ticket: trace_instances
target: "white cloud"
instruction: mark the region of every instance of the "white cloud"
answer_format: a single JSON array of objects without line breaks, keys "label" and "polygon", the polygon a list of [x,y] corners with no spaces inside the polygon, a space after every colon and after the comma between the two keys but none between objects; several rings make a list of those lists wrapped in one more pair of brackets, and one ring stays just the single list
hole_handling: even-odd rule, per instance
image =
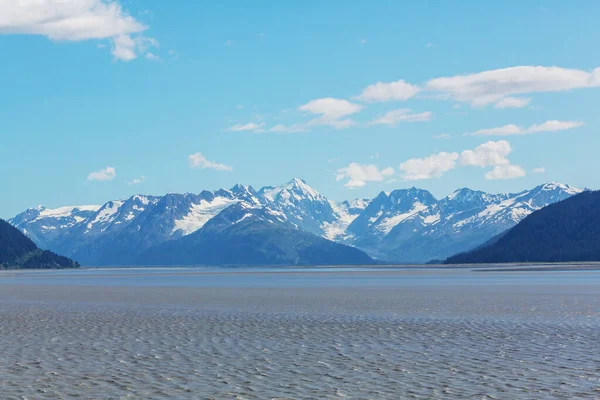
[{"label": "white cloud", "polygon": [[116,175],[116,169],[112,167],[106,167],[106,168],[90,173],[87,178],[88,181],[109,181],[115,179]]},{"label": "white cloud", "polygon": [[533,125],[527,129],[527,133],[531,133],[551,131],[558,131],[572,129],[583,126],[585,123],[578,121],[566,121],[550,120],[538,125]]},{"label": "white cloud", "polygon": [[399,109],[390,111],[384,114],[378,118],[370,122],[370,124],[380,124],[395,125],[400,122],[417,122],[430,121],[431,119],[432,113],[428,111],[420,113],[411,113],[411,110],[407,108],[402,108],[404,109]]},{"label": "white cloud", "polygon": [[308,129],[306,125],[304,124],[298,124],[290,125],[278,124],[269,129],[270,132],[283,133],[291,133],[306,132]]},{"label": "white cloud", "polygon": [[572,129],[583,126],[584,122],[574,121],[566,121],[550,120],[540,124],[534,124],[527,128],[525,128],[512,124],[505,125],[501,127],[484,129],[473,132],[471,135],[478,136],[498,136],[521,135],[542,132],[558,131]]},{"label": "white cloud", "polygon": [[512,151],[510,143],[504,140],[499,141],[489,141],[477,147],[473,150],[466,150],[462,152],[460,161],[462,165],[479,167],[483,168],[492,166],[494,168],[485,174],[485,178],[489,180],[506,179],[511,179],[521,177],[526,175],[525,170],[519,166],[511,164],[507,157]]},{"label": "white cloud", "polygon": [[455,152],[441,152],[422,158],[418,158],[410,159],[400,164],[399,170],[402,172],[402,178],[407,181],[414,180],[422,180],[442,177],[445,172],[455,169],[459,166],[469,167],[478,167],[482,168],[493,167],[485,174],[485,178],[489,180],[500,179],[510,179],[525,176],[526,172],[519,166],[511,164],[507,157],[512,151],[510,144],[504,140],[499,141],[489,141],[476,147],[474,150],[465,150],[461,153]]},{"label": "white cloud", "polygon": [[135,185],[143,183],[146,179],[146,177],[142,175],[138,178],[137,178],[134,179],[127,184],[131,185]]},{"label": "white cloud", "polygon": [[494,107],[498,109],[509,108],[522,108],[530,104],[531,100],[530,98],[529,98],[506,97],[496,103]]},{"label": "white cloud", "polygon": [[256,132],[263,131],[263,127],[265,126],[265,123],[255,124],[257,123],[248,123],[246,124],[237,124],[232,126],[227,129],[229,131],[254,131]]},{"label": "white cloud", "polygon": [[510,164],[509,160],[506,158],[512,151],[510,143],[504,140],[499,141],[489,141],[477,147],[473,150],[466,150],[462,152],[460,161],[462,165],[469,166],[474,166],[481,167],[506,165]]},{"label": "white cloud", "polygon": [[56,41],[77,41],[107,39],[112,41],[114,58],[126,61],[132,60],[140,54],[145,54],[145,49],[150,44],[155,46],[156,40],[144,37],[140,34],[148,28],[126,13],[117,1],[91,0],[0,0],[0,34],[21,34],[42,35]]},{"label": "white cloud", "polygon": [[534,168],[533,171],[535,173],[545,173],[545,171],[546,171],[544,167],[537,167],[539,168]]},{"label": "white cloud", "polygon": [[[594,87],[600,86],[600,67],[590,72],[581,70],[556,67],[530,66],[517,66],[508,68],[493,70],[467,75],[436,78],[428,81],[425,86],[428,90],[439,92],[444,96],[460,102],[470,103],[473,107],[481,107],[495,103],[501,106],[503,100],[511,96],[526,93],[566,91],[579,88]],[[514,103],[514,99],[509,101]]]},{"label": "white cloud", "polygon": [[145,55],[145,58],[149,60],[156,61],[160,61],[160,57],[151,52],[147,52]]},{"label": "white cloud", "polygon": [[358,44],[363,45],[367,43],[368,43],[367,39],[362,39],[358,41]]},{"label": "white cloud", "polygon": [[525,176],[526,172],[520,166],[514,165],[504,165],[496,166],[490,171],[485,174],[485,179],[492,180],[503,180],[512,179]]},{"label": "white cloud", "polygon": [[388,177],[392,176],[394,172],[393,168],[386,168],[379,170],[375,165],[371,164],[366,165],[357,163],[351,163],[346,167],[338,169],[336,179],[338,181],[346,179],[349,179],[343,186],[353,188],[364,186],[367,182],[377,182],[382,181]]},{"label": "white cloud", "polygon": [[298,107],[298,110],[320,115],[325,118],[330,119],[338,119],[353,114],[357,113],[364,107],[362,106],[342,99],[330,98],[319,98],[311,101],[303,105]]},{"label": "white cloud", "polygon": [[343,129],[351,126],[356,123],[350,119],[341,119],[347,116],[360,112],[364,107],[346,100],[333,98],[319,98],[311,101],[303,105],[298,107],[298,111],[307,112],[311,114],[320,115],[320,117],[312,120],[305,124],[306,127],[318,125],[326,125],[331,126],[337,129]]},{"label": "white cloud", "polygon": [[416,86],[408,83],[403,80],[398,80],[398,81],[386,83],[382,82],[378,82],[365,88],[360,95],[355,98],[367,102],[382,102],[394,100],[406,100],[416,95],[421,90]]},{"label": "white cloud", "polygon": [[434,135],[433,138],[436,139],[441,139],[446,140],[451,138],[451,136],[450,135],[446,133],[441,133],[443,134]]},{"label": "white cloud", "polygon": [[406,180],[418,180],[435,178],[439,178],[446,172],[455,168],[459,155],[459,154],[455,152],[449,153],[445,152],[441,152],[424,158],[409,159],[400,165],[400,170],[404,172],[403,179]]},{"label": "white cloud", "polygon": [[156,60],[160,58],[147,50],[151,47],[159,47],[158,42],[154,39],[141,36],[133,38],[128,35],[122,35],[113,39],[113,44],[112,53],[115,58],[124,61],[130,61],[136,58],[141,54],[145,54],[146,59]]},{"label": "white cloud", "polygon": [[233,169],[231,166],[219,163],[214,162],[207,160],[205,156],[201,153],[195,153],[188,157],[189,166],[192,168],[213,169],[219,171],[232,171]]}]

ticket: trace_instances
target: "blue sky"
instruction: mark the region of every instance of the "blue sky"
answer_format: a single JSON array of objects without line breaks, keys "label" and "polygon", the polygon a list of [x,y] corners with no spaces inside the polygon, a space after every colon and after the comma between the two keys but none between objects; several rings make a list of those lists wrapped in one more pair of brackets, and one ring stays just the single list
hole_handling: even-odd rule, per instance
[{"label": "blue sky", "polygon": [[244,183],[259,187],[300,177],[332,200],[372,196],[383,190],[418,186],[441,197],[463,186],[494,192],[515,192],[553,179],[576,186],[600,187],[599,127],[600,73],[598,2],[520,1],[426,1],[420,2],[374,1],[254,1],[195,2],[70,0],[33,2],[0,1],[0,88],[0,157],[2,161],[0,217],[10,217],[28,207],[97,204],[138,193],[197,192]]}]

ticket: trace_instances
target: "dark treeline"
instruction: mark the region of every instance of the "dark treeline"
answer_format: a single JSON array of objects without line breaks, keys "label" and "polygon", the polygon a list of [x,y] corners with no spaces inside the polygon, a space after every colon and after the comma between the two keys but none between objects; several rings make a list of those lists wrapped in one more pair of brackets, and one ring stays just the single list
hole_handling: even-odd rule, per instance
[{"label": "dark treeline", "polygon": [[74,268],[80,265],[67,258],[48,251],[40,250],[33,242],[17,229],[5,221],[0,219],[0,269],[5,269],[28,268],[34,269],[45,268]]}]

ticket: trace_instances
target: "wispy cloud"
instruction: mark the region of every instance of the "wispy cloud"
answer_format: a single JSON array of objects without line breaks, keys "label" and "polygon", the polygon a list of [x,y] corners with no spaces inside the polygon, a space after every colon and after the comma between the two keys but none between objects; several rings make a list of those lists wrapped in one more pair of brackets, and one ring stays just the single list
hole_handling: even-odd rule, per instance
[{"label": "wispy cloud", "polygon": [[496,107],[501,108],[508,106],[520,106],[528,99],[519,99],[511,96],[528,93],[568,91],[574,89],[600,86],[600,67],[590,72],[581,70],[556,67],[532,66],[517,66],[508,68],[492,70],[466,75],[435,78],[428,81],[425,86],[427,90],[440,93],[441,95],[456,101],[468,103],[475,107],[481,107],[491,104],[496,104]]},{"label": "wispy cloud", "polygon": [[190,168],[213,169],[219,171],[231,171],[234,169],[228,165],[210,161],[201,153],[197,153],[193,154],[188,157],[188,161]]},{"label": "wispy cloud", "polygon": [[290,125],[278,124],[269,129],[269,132],[280,133],[295,133],[304,132],[308,131],[308,126],[305,124],[296,124]]},{"label": "wispy cloud", "polygon": [[240,131],[252,131],[257,132],[264,131],[263,127],[265,126],[265,122],[257,124],[256,123],[238,124],[232,126],[227,129],[229,131],[239,132]]},{"label": "wispy cloud", "polygon": [[494,107],[498,109],[511,108],[522,108],[530,104],[532,100],[531,98],[506,97],[496,103]]},{"label": "wispy cloud", "polygon": [[131,185],[135,185],[143,183],[146,179],[147,178],[143,175],[139,177],[134,179],[127,184]]},{"label": "wispy cloud", "polygon": [[567,130],[577,128],[583,126],[585,123],[578,121],[566,121],[550,120],[540,124],[534,124],[527,128],[525,128],[512,124],[505,125],[500,127],[494,128],[483,129],[470,133],[470,135],[477,136],[499,136],[522,135],[543,132],[547,132]]},{"label": "wispy cloud", "polygon": [[298,111],[321,116],[306,123],[305,127],[320,125],[324,125],[333,127],[337,129],[342,129],[347,128],[355,124],[355,121],[344,117],[360,112],[364,107],[361,105],[350,102],[346,100],[333,98],[329,97],[330,98],[324,98],[316,99],[298,107]]},{"label": "wispy cloud", "polygon": [[149,60],[155,61],[159,61],[161,60],[160,57],[151,52],[147,52],[145,55],[145,58]]},{"label": "wispy cloud", "polygon": [[382,82],[378,82],[366,87],[355,99],[367,102],[382,102],[396,100],[406,100],[416,95],[421,90],[416,86],[408,83],[403,80],[398,80],[398,81],[386,83]]},{"label": "wispy cloud", "polygon": [[88,181],[107,181],[114,180],[116,176],[116,169],[112,167],[106,167],[106,168],[90,173],[87,178]]},{"label": "wispy cloud", "polygon": [[390,111],[380,116],[374,120],[370,122],[371,125],[378,124],[382,124],[395,126],[397,124],[401,122],[419,122],[430,121],[432,116],[432,112],[412,113],[411,110],[412,109],[404,108]]}]

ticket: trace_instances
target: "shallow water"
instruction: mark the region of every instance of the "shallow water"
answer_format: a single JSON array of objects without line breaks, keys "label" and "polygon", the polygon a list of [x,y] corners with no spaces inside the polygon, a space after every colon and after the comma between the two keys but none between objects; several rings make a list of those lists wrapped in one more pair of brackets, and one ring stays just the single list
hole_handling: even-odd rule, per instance
[{"label": "shallow water", "polygon": [[587,271],[555,272],[473,272],[469,270],[329,270],[325,271],[193,270],[151,270],[21,272],[0,274],[0,380],[3,398],[165,399],[169,398],[248,399],[281,398],[308,399],[488,398],[509,399],[600,398],[600,352],[596,351],[600,340],[600,272]]}]

